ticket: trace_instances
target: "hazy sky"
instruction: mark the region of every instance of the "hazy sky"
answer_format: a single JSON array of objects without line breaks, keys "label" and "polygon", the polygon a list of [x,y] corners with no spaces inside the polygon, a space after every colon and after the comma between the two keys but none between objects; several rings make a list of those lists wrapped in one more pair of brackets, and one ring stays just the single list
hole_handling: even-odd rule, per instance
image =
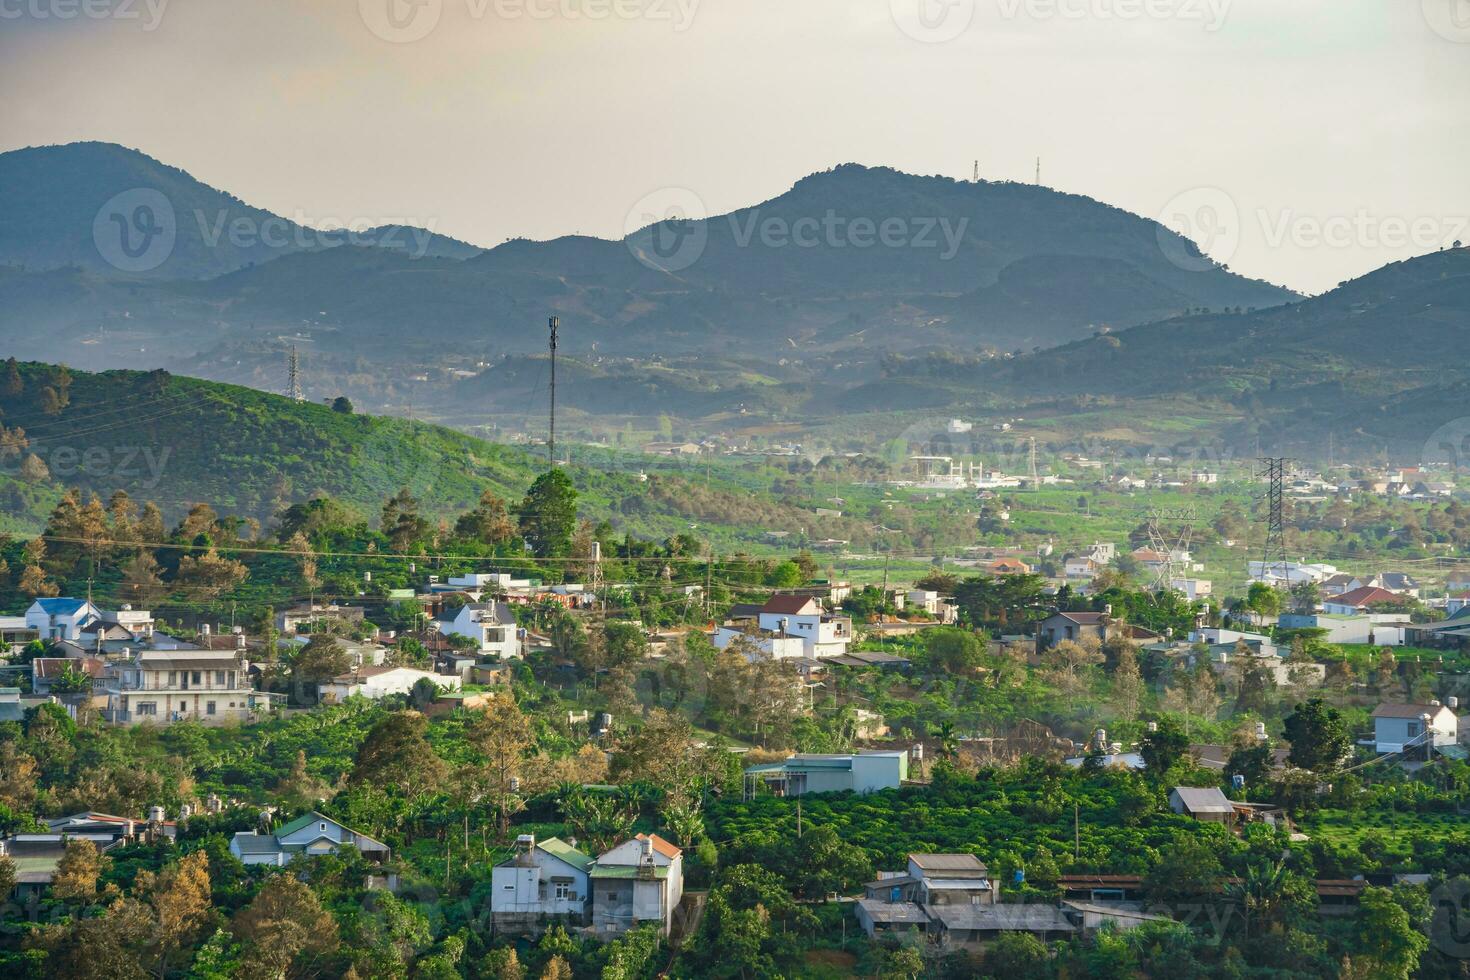
[{"label": "hazy sky", "polygon": [[1314,292],[1470,230],[1470,0],[0,0],[0,149],[95,138],[137,147],[249,202],[310,223],[406,220],[483,245],[578,232],[618,238],[634,203],[663,187],[690,189],[713,214],[775,196],[804,174],[850,161],[967,178],[977,156],[985,177],[1030,180],[1039,154],[1044,183],[1172,222],[1200,237],[1236,270]]}]

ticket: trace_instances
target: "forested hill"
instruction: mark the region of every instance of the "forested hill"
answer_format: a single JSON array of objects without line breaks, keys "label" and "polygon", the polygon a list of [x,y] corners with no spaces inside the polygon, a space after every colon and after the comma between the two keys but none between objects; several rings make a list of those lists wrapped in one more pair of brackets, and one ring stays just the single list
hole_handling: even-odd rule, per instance
[{"label": "forested hill", "polygon": [[[436,425],[358,414],[240,387],[156,372],[77,372],[60,366],[12,361],[0,365],[0,527],[35,530],[66,487],[105,496],[118,489],[159,504],[175,520],[193,503],[207,502],[220,513],[268,523],[285,505],[320,496],[336,498],[373,522],[385,499],[405,487],[419,500],[426,515],[450,520],[472,507],[486,489],[514,504],[545,467],[544,450],[494,443]],[[685,480],[673,467],[660,473],[647,459],[570,446],[558,453],[587,460],[565,467],[581,495],[583,518],[611,521],[617,530],[656,540],[686,531],[696,521],[703,533],[727,546],[758,538],[766,527],[858,538],[867,533],[863,522],[844,519],[818,520],[808,511],[700,472],[698,481]]]},{"label": "forested hill", "polygon": [[1436,428],[1465,416],[1470,372],[1456,353],[1470,330],[1470,249],[1462,246],[1391,264],[1318,297],[1267,310],[1193,315],[1114,332],[1099,332],[1089,339],[1011,359],[911,362],[895,367],[889,386],[909,382],[956,400],[980,392],[1029,406],[1080,405],[1114,415],[1188,398],[1226,422],[1218,431],[1243,449],[1256,442],[1315,457],[1332,436],[1339,451],[1390,455],[1412,461]]}]

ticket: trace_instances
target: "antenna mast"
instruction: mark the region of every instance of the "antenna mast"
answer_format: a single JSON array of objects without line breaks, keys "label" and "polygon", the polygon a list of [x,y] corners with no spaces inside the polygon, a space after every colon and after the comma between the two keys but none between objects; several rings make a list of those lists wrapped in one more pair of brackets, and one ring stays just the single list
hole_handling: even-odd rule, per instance
[{"label": "antenna mast", "polygon": [[549,320],[550,384],[550,409],[548,447],[549,463],[553,468],[556,464],[555,447],[555,416],[556,394],[556,354],[558,343],[559,317],[553,315]]},{"label": "antenna mast", "polygon": [[1041,158],[1039,155],[1036,160],[1035,181],[1036,185],[1039,186],[1041,182]]},{"label": "antenna mast", "polygon": [[978,183],[980,179],[979,163],[977,158],[974,162],[973,173],[973,181]]}]

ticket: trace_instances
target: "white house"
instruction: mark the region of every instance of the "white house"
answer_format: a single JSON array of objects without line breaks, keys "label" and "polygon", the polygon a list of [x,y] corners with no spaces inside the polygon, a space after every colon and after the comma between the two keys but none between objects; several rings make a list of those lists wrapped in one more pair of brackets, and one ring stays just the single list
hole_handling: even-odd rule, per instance
[{"label": "white house", "polygon": [[318,684],[318,699],[324,703],[339,703],[354,695],[377,700],[389,695],[410,693],[419,680],[427,679],[441,689],[460,690],[463,678],[455,674],[440,674],[409,667],[379,666],[361,668]]},{"label": "white house", "polygon": [[534,929],[552,919],[568,921],[576,925],[584,925],[591,898],[589,872],[593,865],[593,858],[566,842],[554,837],[538,842],[533,834],[517,837],[515,854],[492,868],[491,913],[496,929]]},{"label": "white house", "polygon": [[385,844],[355,831],[328,817],[313,811],[286,824],[274,832],[266,833],[251,831],[235,833],[229,849],[243,864],[285,866],[299,854],[313,856],[331,853],[343,847],[355,847],[366,857],[379,862],[387,860],[392,852]]},{"label": "white house", "polygon": [[37,598],[25,613],[26,627],[34,631],[43,639],[76,641],[86,627],[102,620],[104,612],[84,598]]},{"label": "white house", "polygon": [[1212,581],[1194,578],[1175,578],[1170,580],[1170,588],[1184,594],[1189,601],[1195,601],[1212,595]]},{"label": "white house", "polygon": [[648,923],[657,923],[662,933],[668,936],[675,912],[682,898],[682,850],[656,835],[639,834],[599,856],[589,872],[593,892],[592,915],[594,929],[599,935],[618,934]]},{"label": "white house", "polygon": [[788,797],[827,792],[852,792],[863,794],[898,788],[908,776],[909,751],[905,750],[875,750],[848,754],[796,754],[781,762],[754,766],[745,770],[745,793],[752,796],[761,786],[775,795]]},{"label": "white house", "polygon": [[792,660],[806,658],[806,643],[803,637],[789,633],[751,628],[746,629],[735,625],[723,625],[716,628],[712,641],[717,649],[724,650],[734,644],[739,651],[748,653],[747,659]]},{"label": "white house", "polygon": [[1380,704],[1373,712],[1376,751],[1382,753],[1399,752],[1430,744],[1436,747],[1456,745],[1458,738],[1458,719],[1454,710],[1438,702],[1424,704]]},{"label": "white house", "polygon": [[1064,566],[1065,577],[1071,579],[1091,579],[1104,567],[1089,556],[1078,556],[1066,559]]},{"label": "white house", "polygon": [[505,658],[519,658],[524,654],[521,636],[511,605],[501,602],[469,603],[456,610],[453,615],[439,618],[434,622],[440,632],[447,636],[464,636],[475,642],[480,653]]},{"label": "white house", "polygon": [[787,632],[803,637],[808,657],[817,658],[846,654],[853,629],[850,618],[827,615],[819,602],[811,597],[796,595],[772,595],[761,608],[758,618],[760,627],[767,630]]}]

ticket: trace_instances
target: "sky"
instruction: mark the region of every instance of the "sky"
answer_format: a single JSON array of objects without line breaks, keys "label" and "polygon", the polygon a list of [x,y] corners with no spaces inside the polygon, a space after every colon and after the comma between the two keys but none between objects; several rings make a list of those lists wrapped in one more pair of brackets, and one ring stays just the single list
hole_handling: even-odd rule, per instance
[{"label": "sky", "polygon": [[98,139],[138,148],[246,201],[312,225],[410,222],[487,247],[513,237],[548,238],[574,233],[620,238],[643,203],[672,195],[715,214],[773,198],[803,176],[847,161],[966,178],[977,158],[983,178],[1033,181],[1039,156],[1042,183],[1168,222],[1236,271],[1314,294],[1384,264],[1470,237],[1470,0],[0,0],[0,149]]}]

